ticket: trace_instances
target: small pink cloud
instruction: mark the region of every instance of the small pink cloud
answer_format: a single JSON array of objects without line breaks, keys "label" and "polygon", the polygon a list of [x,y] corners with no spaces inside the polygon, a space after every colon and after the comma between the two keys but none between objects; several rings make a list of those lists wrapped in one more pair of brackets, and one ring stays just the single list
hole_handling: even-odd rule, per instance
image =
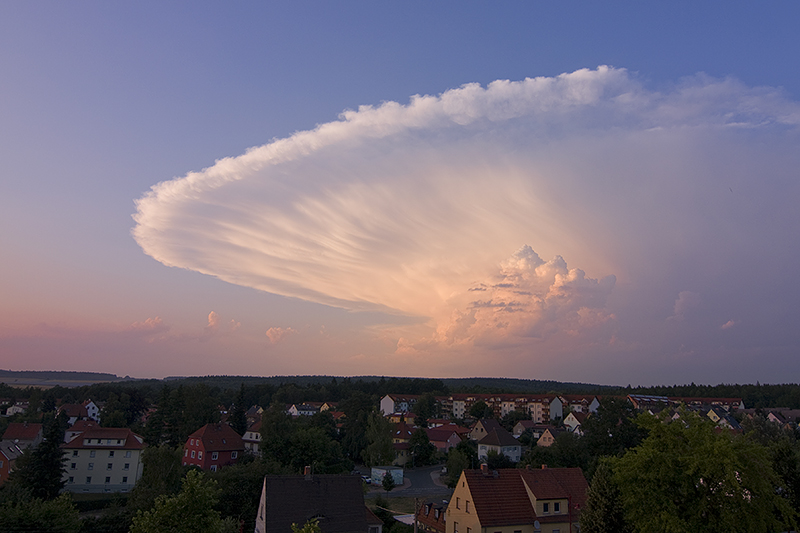
[{"label": "small pink cloud", "polygon": [[164,323],[160,317],[157,316],[153,318],[148,318],[142,322],[133,322],[127,329],[127,331],[146,333],[155,333],[167,331],[171,328]]},{"label": "small pink cloud", "polygon": [[722,325],[721,328],[722,330],[726,330],[731,328],[735,326],[737,323],[733,320],[729,320],[729,321]]},{"label": "small pink cloud", "polygon": [[291,328],[271,327],[266,331],[266,335],[269,339],[272,344],[276,344],[285,338],[297,332]]},{"label": "small pink cloud", "polygon": [[[208,316],[208,322],[204,329],[206,335],[212,335],[220,331],[222,322],[220,315],[212,310]],[[240,328],[241,323],[233,319],[228,322],[226,329],[225,327],[222,333],[228,333],[233,332]]]}]

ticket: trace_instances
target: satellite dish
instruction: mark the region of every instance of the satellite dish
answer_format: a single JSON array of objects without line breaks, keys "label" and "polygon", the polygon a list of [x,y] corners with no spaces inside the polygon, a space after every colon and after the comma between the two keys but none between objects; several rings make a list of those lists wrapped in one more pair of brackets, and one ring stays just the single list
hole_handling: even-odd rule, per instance
[{"label": "satellite dish", "polygon": [[535,520],[533,525],[535,530],[539,530],[540,528],[540,524],[538,520]]}]

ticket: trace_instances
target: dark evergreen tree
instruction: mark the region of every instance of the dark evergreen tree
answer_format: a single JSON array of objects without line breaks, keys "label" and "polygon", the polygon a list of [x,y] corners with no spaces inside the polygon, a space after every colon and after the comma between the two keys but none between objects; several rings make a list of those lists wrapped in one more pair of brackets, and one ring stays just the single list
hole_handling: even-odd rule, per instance
[{"label": "dark evergreen tree", "polygon": [[16,484],[28,491],[33,499],[51,500],[56,498],[65,483],[63,477],[66,470],[64,465],[65,459],[59,444],[62,444],[67,422],[66,417],[63,413],[59,417],[49,416],[44,418],[44,440],[34,449],[28,449],[17,459],[15,469],[10,475],[9,484]]},{"label": "dark evergreen tree", "polygon": [[245,400],[245,390],[244,383],[242,383],[238,393],[232,410],[230,416],[230,426],[242,437],[247,430],[247,422]]},{"label": "dark evergreen tree", "polygon": [[426,431],[420,428],[413,433],[409,441],[410,451],[413,461],[412,466],[424,466],[432,463],[436,452],[436,448],[430,441]]}]

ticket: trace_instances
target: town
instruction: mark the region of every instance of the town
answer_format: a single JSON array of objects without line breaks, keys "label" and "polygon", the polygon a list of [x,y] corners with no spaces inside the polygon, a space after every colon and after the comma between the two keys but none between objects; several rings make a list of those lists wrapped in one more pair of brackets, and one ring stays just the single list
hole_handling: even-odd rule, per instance
[{"label": "town", "polygon": [[[105,383],[74,388],[22,389],[0,385],[0,430],[0,530],[14,531],[23,522],[51,531],[256,531],[262,533],[297,530],[329,532],[401,533],[413,530],[434,533],[611,531],[644,531],[641,520],[656,520],[664,513],[690,527],[703,523],[709,532],[722,530],[738,509],[750,513],[741,531],[779,531],[793,526],[800,501],[800,451],[797,406],[771,407],[764,404],[786,399],[798,386],[751,386],[740,389],[753,399],[707,395],[725,388],[702,387],[703,396],[661,395],[641,389],[608,388],[599,393],[449,392],[440,380],[398,379],[371,381],[332,378],[329,382],[261,384],[225,389],[204,383]],[[405,387],[414,393],[384,392]]]}]

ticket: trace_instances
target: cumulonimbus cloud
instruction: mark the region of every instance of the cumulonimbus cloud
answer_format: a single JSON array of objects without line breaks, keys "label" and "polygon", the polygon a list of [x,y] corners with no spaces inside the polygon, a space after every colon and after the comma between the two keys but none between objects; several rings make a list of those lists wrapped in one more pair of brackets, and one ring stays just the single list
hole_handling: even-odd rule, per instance
[{"label": "cumulonimbus cloud", "polygon": [[[373,310],[436,318],[434,339],[445,344],[494,335],[538,339],[553,329],[574,333],[619,318],[617,311],[646,304],[635,301],[640,293],[658,302],[666,314],[653,310],[653,324],[666,322],[678,291],[716,293],[697,286],[730,283],[720,266],[738,261],[739,270],[774,249],[761,238],[774,225],[787,237],[800,226],[794,211],[778,209],[787,192],[798,191],[794,175],[800,107],[773,88],[749,88],[732,79],[713,79],[700,75],[660,91],[651,90],[624,69],[601,67],[551,77],[466,85],[435,96],[414,96],[406,106],[392,101],[343,112],[339,119],[221,160],[209,168],[158,184],[136,202],[134,237],[145,253],[166,265],[195,270],[235,284],[354,310]],[[608,302],[618,281],[628,287],[626,301]],[[765,220],[758,214],[772,206],[775,219]],[[785,250],[771,257],[785,261]]]}]

